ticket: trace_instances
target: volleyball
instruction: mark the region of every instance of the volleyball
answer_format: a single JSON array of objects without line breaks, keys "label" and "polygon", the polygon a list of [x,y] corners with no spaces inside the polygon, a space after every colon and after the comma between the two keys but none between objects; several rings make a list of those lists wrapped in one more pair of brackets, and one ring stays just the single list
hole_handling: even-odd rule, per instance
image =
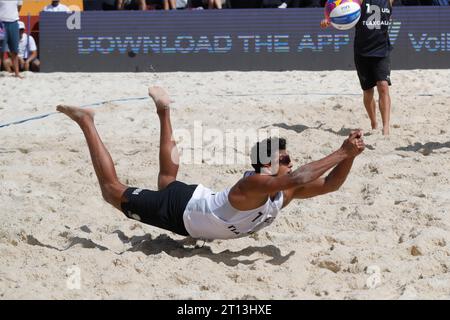
[{"label": "volleyball", "polygon": [[350,29],[356,25],[360,18],[361,14],[361,4],[359,0],[328,0],[325,6],[325,15],[326,19],[330,22],[333,27],[339,30],[346,30]]}]

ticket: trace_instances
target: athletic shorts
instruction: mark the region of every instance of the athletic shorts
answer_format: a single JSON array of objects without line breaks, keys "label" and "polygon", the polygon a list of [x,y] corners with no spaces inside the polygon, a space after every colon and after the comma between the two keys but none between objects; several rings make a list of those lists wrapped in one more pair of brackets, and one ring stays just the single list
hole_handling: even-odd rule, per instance
[{"label": "athletic shorts", "polygon": [[9,51],[14,53],[18,53],[19,49],[19,26],[18,21],[14,21],[16,22],[3,22],[4,29],[5,33],[3,42],[2,51],[5,52],[9,47]]},{"label": "athletic shorts", "polygon": [[359,79],[362,90],[367,90],[372,88],[376,85],[377,81],[387,81],[389,86],[391,85],[390,74],[391,69],[389,56],[385,57],[368,57],[362,56],[355,54],[354,56],[355,64]]},{"label": "athletic shorts", "polygon": [[187,205],[198,185],[188,185],[178,181],[174,181],[165,188],[161,190],[157,191],[135,188],[128,188],[124,193],[124,198],[129,201],[121,204],[123,213],[129,218],[160,228],[171,231],[177,234],[185,236],[189,236],[184,224],[183,215]]}]

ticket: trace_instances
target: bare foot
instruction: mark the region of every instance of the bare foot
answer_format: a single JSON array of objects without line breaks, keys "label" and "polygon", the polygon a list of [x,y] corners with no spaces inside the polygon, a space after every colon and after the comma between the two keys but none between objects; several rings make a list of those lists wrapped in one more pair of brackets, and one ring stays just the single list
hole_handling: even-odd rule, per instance
[{"label": "bare foot", "polygon": [[389,127],[383,127],[383,131],[382,129],[383,135],[385,135],[386,136],[390,134],[390,132]]},{"label": "bare foot", "polygon": [[156,106],[158,112],[169,108],[171,101],[169,96],[167,93],[164,89],[160,87],[155,86],[149,88],[149,95],[153,100]]},{"label": "bare foot", "polygon": [[85,109],[63,105],[58,105],[56,109],[60,112],[65,114],[73,120],[78,123],[79,122],[87,117],[88,119],[93,120],[95,112],[91,109]]},{"label": "bare foot", "polygon": [[378,126],[377,122],[371,122],[371,126],[372,130],[376,130],[378,127]]}]

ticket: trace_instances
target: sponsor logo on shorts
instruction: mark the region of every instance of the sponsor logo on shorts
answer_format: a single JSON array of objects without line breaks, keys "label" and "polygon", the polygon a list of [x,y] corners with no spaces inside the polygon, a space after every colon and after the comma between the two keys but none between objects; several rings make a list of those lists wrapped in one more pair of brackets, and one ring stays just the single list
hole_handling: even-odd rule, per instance
[{"label": "sponsor logo on shorts", "polygon": [[127,212],[127,216],[132,219],[139,221],[141,221],[141,217],[139,215],[135,214],[128,210]]},{"label": "sponsor logo on shorts", "polygon": [[132,194],[135,195],[139,195],[143,190],[144,189],[137,189],[133,191]]},{"label": "sponsor logo on shorts", "polygon": [[131,218],[138,221],[141,221],[141,217],[139,215],[135,214],[131,214]]}]

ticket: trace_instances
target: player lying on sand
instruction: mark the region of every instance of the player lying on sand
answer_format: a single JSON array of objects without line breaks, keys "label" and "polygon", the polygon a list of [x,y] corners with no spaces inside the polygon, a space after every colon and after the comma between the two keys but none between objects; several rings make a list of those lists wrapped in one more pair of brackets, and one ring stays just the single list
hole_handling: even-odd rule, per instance
[{"label": "player lying on sand", "polygon": [[[178,153],[175,143],[172,139],[172,130],[170,118],[170,98],[163,88],[151,87],[149,93],[155,103],[160,122],[160,141],[158,185],[158,191],[129,187],[121,183],[117,177],[113,162],[98,134],[94,122],[94,114],[92,110],[66,106],[58,106],[57,110],[67,115],[79,125],[83,132],[87,142],[94,167],[104,199],[128,217],[159,228],[165,229],[184,236],[190,236],[197,239],[226,239],[243,237],[253,233],[271,224],[282,208],[286,207],[293,199],[301,199],[314,197],[338,190],[345,181],[355,159],[365,148],[361,131],[357,130],[351,133],[339,149],[322,159],[302,166],[292,171],[293,166],[286,148],[286,141],[281,138],[270,138],[257,143],[252,149],[251,155],[254,171],[248,172],[235,185],[220,192],[215,192],[201,185],[190,185],[177,181],[178,163]],[[329,169],[333,169],[326,177],[322,177]]]}]

